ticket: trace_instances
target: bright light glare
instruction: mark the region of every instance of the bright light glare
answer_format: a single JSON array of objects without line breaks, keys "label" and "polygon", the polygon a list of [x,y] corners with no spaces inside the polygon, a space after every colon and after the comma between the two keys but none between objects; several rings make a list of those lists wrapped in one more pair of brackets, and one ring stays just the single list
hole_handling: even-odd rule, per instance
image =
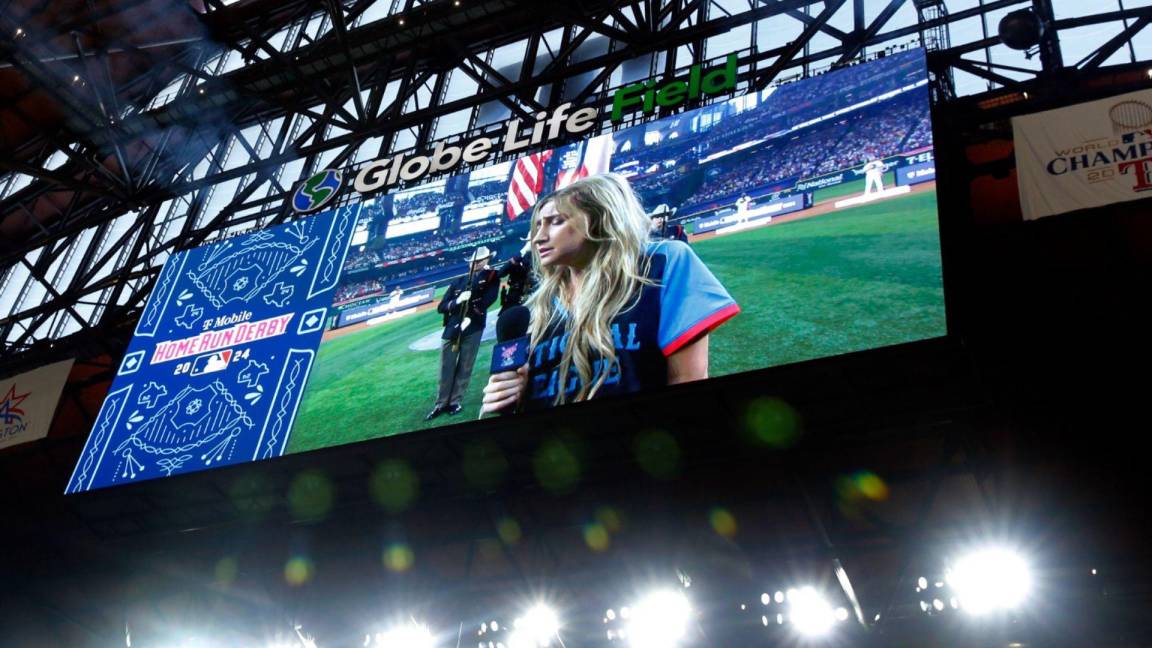
[{"label": "bright light glare", "polygon": [[834,610],[825,598],[811,586],[797,590],[790,598],[790,614],[789,618],[800,634],[806,637],[818,637],[827,634],[834,624],[835,618]]},{"label": "bright light glare", "polygon": [[526,648],[546,647],[551,645],[552,640],[557,634],[560,626],[556,613],[550,608],[541,604],[532,608],[522,617],[515,619],[513,625],[515,630],[509,639],[509,646],[517,648],[522,646]]},{"label": "bright light glare", "polygon": [[690,603],[681,592],[670,590],[662,590],[651,594],[631,609],[631,617],[626,633],[633,648],[672,648],[685,636],[692,611]]},{"label": "bright light glare", "polygon": [[394,627],[385,632],[377,634],[373,645],[377,648],[434,648],[434,639],[428,628],[424,625],[413,622]]},{"label": "bright light glare", "polygon": [[1023,558],[1011,550],[999,548],[977,550],[960,558],[947,573],[946,580],[957,593],[961,607],[971,613],[978,615],[994,611],[1015,609],[1026,599],[1032,587],[1032,579],[1029,567]]}]

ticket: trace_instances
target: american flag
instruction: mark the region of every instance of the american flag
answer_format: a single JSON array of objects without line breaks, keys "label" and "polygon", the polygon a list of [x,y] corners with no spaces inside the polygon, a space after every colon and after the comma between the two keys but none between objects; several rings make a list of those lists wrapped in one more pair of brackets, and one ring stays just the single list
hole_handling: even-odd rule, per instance
[{"label": "american flag", "polygon": [[571,151],[572,155],[566,155],[561,164],[557,179],[556,189],[560,189],[582,178],[607,172],[610,168],[610,162],[613,151],[613,139],[611,135],[602,135],[574,145]]},{"label": "american flag", "polygon": [[518,159],[514,166],[509,185],[507,196],[506,210],[509,220],[514,220],[521,214],[533,207],[542,192],[544,184],[544,165],[553,152],[549,150],[531,154]]}]

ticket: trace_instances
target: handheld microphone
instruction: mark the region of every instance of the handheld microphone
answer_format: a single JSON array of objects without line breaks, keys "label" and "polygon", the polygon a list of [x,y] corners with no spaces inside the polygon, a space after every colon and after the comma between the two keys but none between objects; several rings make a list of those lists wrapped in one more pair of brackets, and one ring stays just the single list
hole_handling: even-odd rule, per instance
[{"label": "handheld microphone", "polygon": [[527,363],[529,340],[527,335],[530,322],[530,312],[527,306],[518,305],[510,307],[500,314],[497,320],[496,327],[497,343],[494,347],[490,371],[496,373],[507,371],[513,371]]},{"label": "handheld microphone", "polygon": [[[516,305],[508,308],[499,315],[496,325],[497,342],[494,347],[490,370],[493,374],[502,372],[515,371],[528,362],[530,337],[527,335],[530,322],[530,311],[526,306]],[[496,412],[502,416],[519,411],[520,403],[506,407]]]}]

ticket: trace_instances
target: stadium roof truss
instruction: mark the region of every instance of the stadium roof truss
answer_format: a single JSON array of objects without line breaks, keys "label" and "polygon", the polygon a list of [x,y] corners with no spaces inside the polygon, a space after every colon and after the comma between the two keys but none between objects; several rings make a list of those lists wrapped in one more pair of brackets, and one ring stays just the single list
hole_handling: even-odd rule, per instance
[{"label": "stadium roof truss", "polygon": [[[173,251],[292,218],[284,199],[300,179],[323,167],[349,167],[438,139],[471,137],[495,131],[510,116],[525,117],[565,102],[604,105],[614,87],[738,53],[740,93],[911,46],[927,47],[938,100],[1033,82],[1063,65],[1084,70],[1151,59],[1145,26],[1152,20],[1152,7],[1126,8],[1122,0],[705,0],[585,0],[548,6],[522,0],[259,0],[191,2],[177,20],[157,1],[75,3],[68,20],[29,0],[0,18],[0,74],[11,88],[0,107],[0,344],[3,374],[61,353],[86,357],[120,350],[162,264]],[[1037,56],[1007,49],[996,36],[997,23],[1008,12],[1033,6],[1054,25]],[[182,25],[159,39],[150,31],[158,20]]]}]

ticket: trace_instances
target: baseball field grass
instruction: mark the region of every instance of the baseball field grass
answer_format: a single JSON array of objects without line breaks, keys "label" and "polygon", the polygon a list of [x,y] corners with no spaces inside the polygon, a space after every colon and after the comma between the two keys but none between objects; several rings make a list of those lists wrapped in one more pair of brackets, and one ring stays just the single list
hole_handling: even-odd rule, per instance
[{"label": "baseball field grass", "polygon": [[[946,330],[935,191],[925,191],[900,198],[696,242],[692,246],[740,304],[742,313],[715,331],[710,341],[710,375],[718,376],[945,335]],[[493,342],[482,343],[462,414],[423,421],[435,398],[439,350],[411,351],[410,343],[440,330],[440,316],[431,310],[323,342],[289,440],[288,452],[298,452],[475,419],[477,415]]]}]

